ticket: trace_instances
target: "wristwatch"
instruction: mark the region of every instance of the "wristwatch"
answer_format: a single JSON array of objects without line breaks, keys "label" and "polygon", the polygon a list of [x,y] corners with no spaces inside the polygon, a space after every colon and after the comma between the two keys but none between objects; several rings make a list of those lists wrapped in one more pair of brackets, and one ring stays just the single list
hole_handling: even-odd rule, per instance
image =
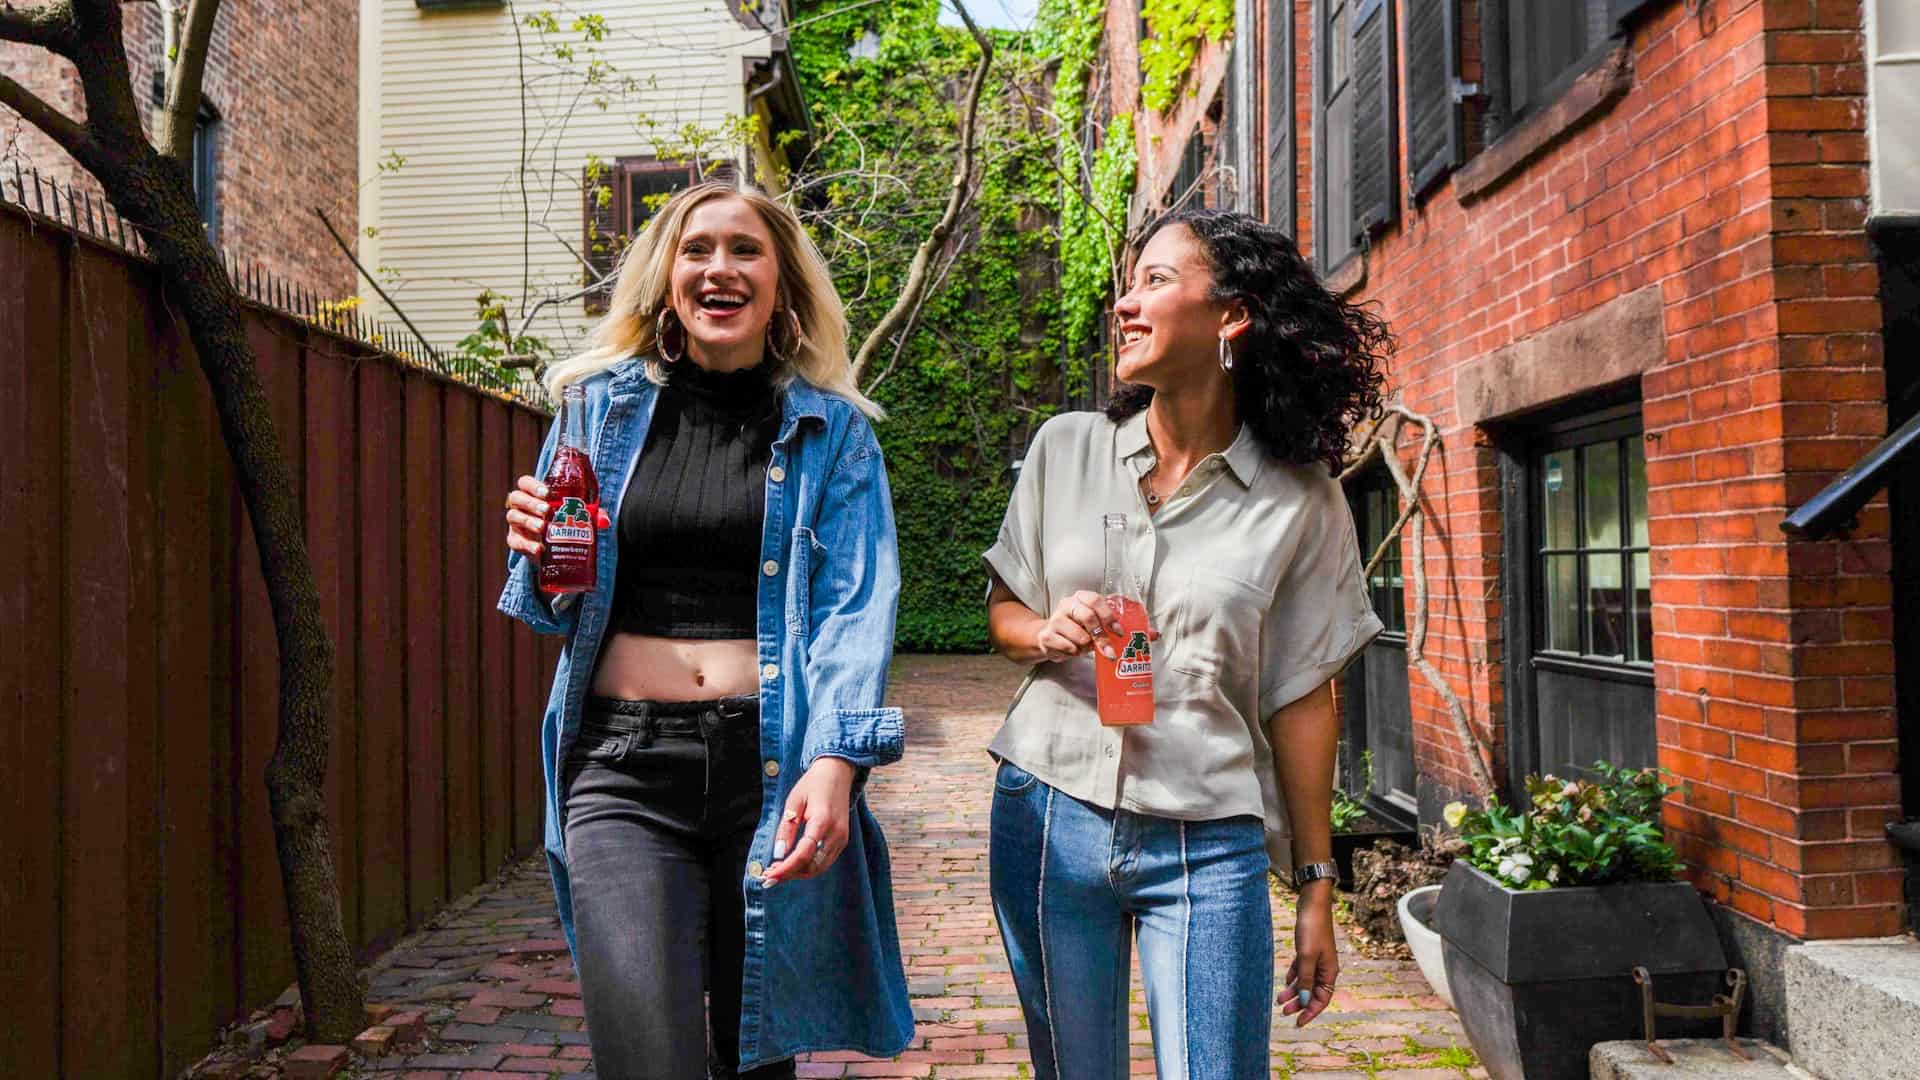
[{"label": "wristwatch", "polygon": [[1296,891],[1313,881],[1323,879],[1337,879],[1339,873],[1337,863],[1330,860],[1303,864],[1293,870],[1293,883]]}]

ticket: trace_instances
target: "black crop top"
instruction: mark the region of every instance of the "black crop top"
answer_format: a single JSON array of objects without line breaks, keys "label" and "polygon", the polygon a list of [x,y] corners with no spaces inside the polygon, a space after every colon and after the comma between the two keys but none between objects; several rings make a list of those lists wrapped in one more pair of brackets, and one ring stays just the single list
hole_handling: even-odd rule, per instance
[{"label": "black crop top", "polygon": [[617,631],[684,639],[755,639],[767,465],[781,418],[777,395],[765,364],[743,371],[714,374],[685,359],[669,366],[667,384],[659,392],[645,444],[623,499],[618,522],[618,556],[611,625]]}]

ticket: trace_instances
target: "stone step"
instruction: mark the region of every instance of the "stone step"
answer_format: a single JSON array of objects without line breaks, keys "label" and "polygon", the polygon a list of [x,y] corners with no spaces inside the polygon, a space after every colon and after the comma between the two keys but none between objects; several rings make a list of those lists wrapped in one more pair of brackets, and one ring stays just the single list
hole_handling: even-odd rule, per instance
[{"label": "stone step", "polygon": [[1915,1062],[1920,1062],[1920,942],[1911,937],[1810,942],[1786,950],[1785,989],[1788,1034],[1795,1062],[1822,1080],[1900,1080],[1914,1076]]},{"label": "stone step", "polygon": [[1639,1040],[1606,1042],[1595,1045],[1589,1053],[1590,1080],[1691,1080],[1696,1077],[1717,1080],[1808,1080],[1808,1074],[1792,1064],[1784,1050],[1753,1038],[1739,1040],[1749,1059],[1741,1061],[1718,1039],[1668,1039],[1659,1043],[1673,1058],[1671,1065],[1660,1060]]}]

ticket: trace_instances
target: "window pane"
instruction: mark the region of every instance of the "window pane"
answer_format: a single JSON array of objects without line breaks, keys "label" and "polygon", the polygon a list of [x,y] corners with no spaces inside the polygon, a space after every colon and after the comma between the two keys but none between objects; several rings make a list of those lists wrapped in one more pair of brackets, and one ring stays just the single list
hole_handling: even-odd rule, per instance
[{"label": "window pane", "polygon": [[1587,586],[1586,603],[1589,619],[1589,655],[1626,659],[1629,647],[1623,560],[1619,554],[1587,555]]},{"label": "window pane", "polygon": [[1546,647],[1556,651],[1580,652],[1579,629],[1580,607],[1578,593],[1578,556],[1550,556],[1545,559],[1544,579],[1546,588],[1545,617],[1547,622]]},{"label": "window pane", "polygon": [[630,173],[629,200],[629,220],[626,235],[629,240],[636,237],[644,226],[672,194],[689,185],[692,178],[690,169],[645,169]]},{"label": "window pane", "polygon": [[1575,478],[1574,453],[1571,449],[1545,454],[1539,470],[1542,487],[1544,547],[1551,549],[1571,549],[1577,547],[1574,482]]},{"label": "window pane", "polygon": [[1628,513],[1631,523],[1631,546],[1644,547],[1649,546],[1647,516],[1647,481],[1644,442],[1636,435],[1624,440],[1627,455]]},{"label": "window pane", "polygon": [[1586,546],[1590,548],[1617,548],[1621,546],[1621,503],[1619,487],[1620,451],[1618,443],[1611,442],[1583,447],[1586,526]]},{"label": "window pane", "polygon": [[1400,632],[1405,630],[1405,595],[1401,564],[1396,550],[1392,564],[1390,596],[1390,608],[1384,621],[1388,630]]},{"label": "window pane", "polygon": [[1653,658],[1650,589],[1650,558],[1647,552],[1633,554],[1634,606],[1636,649],[1633,659],[1642,662],[1651,662]]}]

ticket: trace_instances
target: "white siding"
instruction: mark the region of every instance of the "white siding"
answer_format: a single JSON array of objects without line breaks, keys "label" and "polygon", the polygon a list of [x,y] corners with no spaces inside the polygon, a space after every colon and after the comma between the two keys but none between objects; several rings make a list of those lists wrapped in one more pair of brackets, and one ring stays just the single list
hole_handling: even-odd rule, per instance
[{"label": "white siding", "polygon": [[[371,272],[388,267],[398,276],[381,282],[432,343],[446,348],[475,329],[476,296],[487,287],[510,298],[515,313],[522,298],[570,293],[581,285],[584,269],[566,248],[580,249],[583,237],[581,176],[590,155],[607,161],[655,152],[638,117],[643,112],[664,135],[690,123],[714,130],[745,109],[745,59],[765,57],[771,47],[764,34],[741,27],[721,0],[562,0],[517,6],[520,14],[549,9],[562,21],[561,39],[578,46],[579,36],[565,27],[576,13],[602,14],[609,34],[597,47],[619,74],[639,80],[639,90],[601,110],[590,104],[578,78],[543,60],[539,33],[523,25],[528,161],[524,202],[517,168],[522,146],[520,56],[509,7],[425,13],[411,0],[361,0],[361,222],[379,232],[358,239],[360,257]],[[564,352],[579,348],[591,321],[577,301],[549,306],[531,330]],[[361,287],[367,311],[378,319],[390,316],[370,288]],[[383,174],[379,166],[394,153],[405,159],[399,170]]]},{"label": "white siding", "polygon": [[1912,134],[1920,124],[1920,5],[1913,0],[1867,0],[1867,32],[1870,69],[1868,90],[1872,212],[1877,215],[1920,215],[1920,142]]}]

